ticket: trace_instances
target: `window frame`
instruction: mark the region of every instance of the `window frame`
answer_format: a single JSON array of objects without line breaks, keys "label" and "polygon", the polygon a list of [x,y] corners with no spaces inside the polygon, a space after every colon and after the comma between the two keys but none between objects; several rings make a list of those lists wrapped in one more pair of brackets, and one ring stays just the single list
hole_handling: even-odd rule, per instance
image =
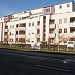
[{"label": "window frame", "polygon": [[32,22],[32,26],[34,26],[34,22]]},{"label": "window frame", "polygon": [[70,7],[70,4],[67,4],[67,7]]},{"label": "window frame", "polygon": [[59,33],[62,33],[62,29],[59,29]]},{"label": "window frame", "polygon": [[29,28],[31,25],[31,23],[29,23]]},{"label": "window frame", "polygon": [[59,24],[62,24],[62,19],[59,19]]},{"label": "window frame", "polygon": [[64,33],[67,33],[67,28],[64,28]]},{"label": "window frame", "polygon": [[14,29],[14,25],[10,25],[10,29]]},{"label": "window frame", "polygon": [[67,23],[67,18],[64,18],[64,23]]},{"label": "window frame", "polygon": [[18,35],[18,31],[16,31],[16,35]]},{"label": "window frame", "polygon": [[62,5],[59,5],[59,9],[62,9]]},{"label": "window frame", "polygon": [[39,26],[40,25],[40,21],[37,21],[37,25]]}]

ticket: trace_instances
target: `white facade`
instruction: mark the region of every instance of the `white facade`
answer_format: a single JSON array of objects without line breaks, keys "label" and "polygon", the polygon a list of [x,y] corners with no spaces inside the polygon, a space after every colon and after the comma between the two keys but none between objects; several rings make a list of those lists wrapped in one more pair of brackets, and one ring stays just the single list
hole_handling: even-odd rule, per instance
[{"label": "white facade", "polygon": [[11,44],[30,44],[32,45],[37,44],[41,42],[48,42],[50,44],[56,44],[61,43],[59,44],[64,44],[68,41],[71,40],[75,41],[75,3],[73,2],[65,2],[67,3],[57,4],[59,5],[54,5],[46,7],[41,8],[28,11],[23,11],[25,12],[18,13],[3,17],[0,18],[0,41],[3,41],[5,44],[5,42]]}]

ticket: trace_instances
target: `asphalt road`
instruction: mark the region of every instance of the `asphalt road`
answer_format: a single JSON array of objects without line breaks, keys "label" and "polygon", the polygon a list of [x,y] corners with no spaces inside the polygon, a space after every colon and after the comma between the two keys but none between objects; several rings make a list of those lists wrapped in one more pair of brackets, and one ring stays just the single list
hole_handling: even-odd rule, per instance
[{"label": "asphalt road", "polygon": [[14,51],[10,50],[0,49],[0,75],[75,75],[75,56],[73,55],[74,56],[70,55],[59,55],[55,54],[43,53],[32,52],[24,51]]}]

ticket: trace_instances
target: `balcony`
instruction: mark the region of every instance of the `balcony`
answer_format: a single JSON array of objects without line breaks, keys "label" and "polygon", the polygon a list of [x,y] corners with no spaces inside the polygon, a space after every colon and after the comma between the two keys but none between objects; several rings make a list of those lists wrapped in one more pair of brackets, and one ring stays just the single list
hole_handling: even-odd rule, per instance
[{"label": "balcony", "polygon": [[75,27],[75,22],[71,22],[70,25],[70,27]]},{"label": "balcony", "polygon": [[71,33],[70,33],[69,37],[71,38],[75,38],[75,32]]},{"label": "balcony", "polygon": [[30,12],[23,12],[23,13],[18,16],[20,17],[25,17],[30,16]]},{"label": "balcony", "polygon": [[26,30],[26,27],[17,27],[16,30]]},{"label": "balcony", "polygon": [[8,38],[8,36],[6,35],[4,35],[4,38]]},{"label": "balcony", "polygon": [[19,19],[19,17],[14,17],[16,18],[13,18],[9,21],[18,21]]},{"label": "balcony", "polygon": [[36,34],[36,38],[40,38],[40,34]]},{"label": "balcony", "polygon": [[50,28],[49,26],[50,29],[55,29],[56,25],[54,24],[50,24]]},{"label": "balcony", "polygon": [[8,29],[5,29],[4,32],[8,32]]},{"label": "balcony", "polygon": [[4,20],[3,18],[4,22],[8,22],[12,17],[12,15],[7,15],[9,16],[4,16]]},{"label": "balcony", "polygon": [[16,35],[16,38],[25,38],[27,36],[24,34],[20,34],[22,35]]},{"label": "balcony", "polygon": [[25,43],[25,38],[19,38],[19,42],[21,43]]},{"label": "balcony", "polygon": [[55,38],[55,33],[51,33],[49,34],[50,38]]},{"label": "balcony", "polygon": [[38,25],[37,24],[36,29],[40,29],[40,25]]}]

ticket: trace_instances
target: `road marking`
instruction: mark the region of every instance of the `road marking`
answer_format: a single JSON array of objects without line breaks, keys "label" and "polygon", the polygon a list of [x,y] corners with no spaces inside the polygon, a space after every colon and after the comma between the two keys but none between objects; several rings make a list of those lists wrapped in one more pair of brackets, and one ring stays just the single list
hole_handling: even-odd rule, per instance
[{"label": "road marking", "polygon": [[69,72],[71,72],[71,70],[63,69],[59,68],[51,67],[40,65],[35,65],[38,67],[51,69],[62,71]]}]

